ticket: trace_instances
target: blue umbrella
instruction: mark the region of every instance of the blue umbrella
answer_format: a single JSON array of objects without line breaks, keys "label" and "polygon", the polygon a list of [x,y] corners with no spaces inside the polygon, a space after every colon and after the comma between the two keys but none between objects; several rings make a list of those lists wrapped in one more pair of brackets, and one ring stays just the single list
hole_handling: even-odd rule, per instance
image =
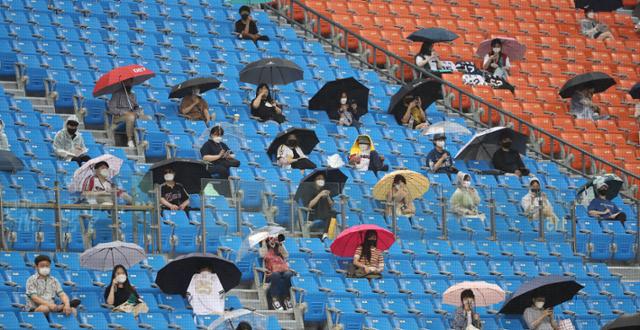
[{"label": "blue umbrella", "polygon": [[447,42],[455,40],[459,37],[456,33],[443,28],[436,27],[434,28],[424,28],[414,32],[408,36],[408,39],[415,42],[426,42],[430,43],[443,42]]},{"label": "blue umbrella", "polygon": [[567,276],[552,275],[548,276],[537,277],[521,285],[518,289],[500,309],[500,313],[505,314],[523,314],[525,309],[533,305],[532,299],[537,296],[541,296],[545,298],[545,304],[544,308],[551,308],[573,298],[577,292],[584,288],[572,278]]},{"label": "blue umbrella", "polygon": [[629,93],[632,97],[634,99],[640,99],[640,82],[638,82],[630,89]]}]

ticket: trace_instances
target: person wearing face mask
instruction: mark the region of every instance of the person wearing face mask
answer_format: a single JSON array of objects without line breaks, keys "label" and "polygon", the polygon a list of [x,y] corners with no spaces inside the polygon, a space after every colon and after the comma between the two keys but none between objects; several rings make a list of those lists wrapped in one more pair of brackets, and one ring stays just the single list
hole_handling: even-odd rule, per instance
[{"label": "person wearing face mask", "polygon": [[260,34],[255,20],[250,16],[251,10],[252,9],[248,6],[245,5],[240,7],[239,12],[241,19],[235,22],[235,32],[240,39],[252,40],[257,46],[257,41],[269,41],[268,37]]},{"label": "person wearing face mask", "polygon": [[627,218],[626,213],[621,211],[616,204],[612,201],[607,199],[607,192],[609,187],[606,183],[602,182],[598,182],[596,185],[597,196],[591,201],[588,207],[588,212],[590,216],[596,218],[600,220],[619,220],[623,225]]},{"label": "person wearing face mask", "polygon": [[364,236],[365,238],[361,245],[357,247],[353,259],[354,270],[350,276],[364,278],[381,278],[384,267],[384,258],[381,251],[377,249],[377,236],[376,232],[372,230],[367,230]]},{"label": "person wearing face mask", "polygon": [[475,296],[472,290],[468,289],[461,292],[461,305],[456,309],[452,326],[454,330],[478,330],[482,329],[482,323],[479,314],[475,312]]},{"label": "person wearing face mask", "polygon": [[309,209],[307,220],[310,223],[315,220],[322,220],[324,223],[324,233],[321,240],[323,240],[328,237],[331,222],[335,220],[337,213],[333,208],[334,202],[331,195],[331,191],[327,188],[324,175],[321,173],[314,177],[314,183],[300,183],[303,185],[300,204]]},{"label": "person wearing face mask", "polygon": [[401,175],[395,175],[393,181],[393,187],[389,192],[386,199],[386,216],[392,216],[394,203],[395,205],[395,212],[396,216],[408,217],[410,221],[416,211],[413,198],[410,196],[405,177]]},{"label": "person wearing face mask", "polygon": [[116,190],[117,197],[124,199],[127,203],[131,204],[133,201],[132,197],[122,189],[118,189],[117,186],[110,181],[109,163],[103,161],[94,165],[94,175],[86,179],[83,184],[82,190],[82,194],[89,204],[94,204],[113,205],[113,192]]},{"label": "person wearing face mask", "polygon": [[529,175],[529,170],[525,166],[518,152],[512,149],[512,138],[510,133],[506,132],[500,136],[500,144],[501,148],[496,151],[492,157],[492,163],[495,169],[521,177]]},{"label": "person wearing face mask", "polygon": [[[421,47],[420,51],[415,57],[415,64],[419,67],[423,68],[427,71],[437,71],[442,69],[442,63],[437,53],[433,49],[433,43],[428,42],[424,42]],[[421,73],[418,77],[423,78]],[[437,73],[438,77],[442,74]]]},{"label": "person wearing face mask", "polygon": [[351,111],[350,106],[348,103],[348,97],[346,92],[342,92],[341,97],[339,101],[340,103],[338,111],[339,118],[337,124],[341,126],[352,126],[354,119],[354,115]]},{"label": "person wearing face mask", "polygon": [[88,150],[85,145],[85,143],[81,133],[77,132],[79,124],[77,117],[74,115],[67,118],[65,122],[64,128],[57,132],[54,138],[53,145],[54,151],[58,157],[67,161],[73,161],[77,162],[79,167],[80,166],[92,158],[87,155]]},{"label": "person wearing face mask", "polygon": [[251,111],[251,115],[258,118],[259,120],[264,121],[272,120],[278,123],[282,123],[286,121],[282,111],[278,103],[271,96],[269,87],[265,83],[258,85],[256,92],[256,96],[250,105]]},{"label": "person wearing face mask", "polygon": [[304,170],[307,169],[314,169],[317,167],[315,163],[308,159],[301,148],[299,147],[297,138],[294,134],[290,134],[287,139],[286,142],[278,147],[276,155],[278,164],[281,168],[286,169],[290,169],[292,168]]},{"label": "person wearing face mask", "polygon": [[577,119],[589,119],[593,120],[606,119],[608,118],[600,116],[600,107],[594,103],[592,99],[594,92],[594,88],[586,88],[584,89],[578,90],[571,95],[570,110],[570,114],[574,116]]},{"label": "person wearing face mask", "polygon": [[371,139],[368,135],[360,135],[353,144],[350,150],[349,160],[349,164],[353,166],[356,170],[361,172],[368,171],[372,171],[376,173],[379,171],[388,171],[388,165],[384,164],[384,156],[378,154]]},{"label": "person wearing face mask", "polygon": [[557,323],[554,317],[554,313],[552,308],[544,308],[545,304],[545,296],[537,295],[532,298],[532,306],[525,309],[523,316],[524,321],[527,325],[528,329],[535,330],[558,330],[559,328]]},{"label": "person wearing face mask", "polygon": [[[55,277],[51,275],[51,259],[46,255],[38,255],[34,261],[34,265],[36,272],[27,279],[25,292],[26,300],[25,311],[30,312],[53,313],[61,312],[68,316],[71,314],[76,314],[76,309],[80,304],[80,300],[76,299],[71,300],[63,290],[59,282]],[[61,304],[56,304],[55,300],[56,296],[60,300]]]},{"label": "person wearing face mask", "polygon": [[540,211],[542,211],[542,217],[553,224],[557,230],[560,223],[559,219],[555,214],[552,206],[546,194],[542,192],[539,180],[535,177],[530,179],[529,186],[529,192],[521,199],[521,205],[525,213],[530,221],[539,220],[540,216]]},{"label": "person wearing face mask", "polygon": [[223,315],[225,306],[225,291],[221,283],[217,274],[213,272],[213,267],[204,264],[200,269],[199,273],[194,274],[191,279],[186,293],[186,297],[193,310],[193,314],[198,315]]},{"label": "person wearing face mask", "polygon": [[406,107],[406,111],[401,119],[401,123],[406,126],[412,129],[424,129],[428,127],[429,123],[426,117],[426,114],[422,107],[421,98],[409,95],[404,98],[404,103]]},{"label": "person wearing face mask", "polygon": [[122,265],[116,265],[112,271],[111,283],[105,288],[104,295],[104,299],[107,304],[113,306],[111,311],[116,312],[133,313],[134,317],[137,317],[139,313],[144,313],[148,312],[148,307],[141,298],[135,289],[131,284],[129,280],[126,268]]},{"label": "person wearing face mask", "polygon": [[458,173],[458,169],[454,166],[452,161],[451,154],[445,148],[446,140],[446,136],[443,134],[435,134],[433,138],[434,149],[432,149],[426,157],[427,161],[427,166],[430,172],[435,173],[444,173],[453,174]]},{"label": "person wearing face mask", "polygon": [[502,79],[506,81],[510,72],[511,67],[509,57],[502,52],[502,41],[497,38],[491,41],[491,51],[485,55],[483,62],[483,69],[486,70],[493,75]]},{"label": "person wearing face mask", "polygon": [[162,205],[162,209],[175,211],[180,210],[187,212],[189,211],[189,203],[190,205],[189,195],[183,186],[175,181],[175,171],[171,168],[166,168],[164,171],[164,178],[165,182],[160,186],[161,194],[160,202]]},{"label": "person wearing face mask", "polygon": [[119,89],[112,93],[112,96],[108,103],[108,114],[112,115],[112,123],[116,129],[121,123],[125,123],[125,130],[128,141],[126,145],[130,148],[135,148],[134,137],[135,122],[137,118],[146,118],[142,110],[138,105],[136,96],[132,89],[132,80],[128,80],[122,83],[122,88]]},{"label": "person wearing face mask", "polygon": [[580,20],[581,33],[587,37],[593,39],[599,40],[614,39],[614,37],[609,28],[606,24],[598,22],[595,17],[595,11],[587,6],[584,10],[585,17]]},{"label": "person wearing face mask", "polygon": [[476,189],[472,186],[470,174],[460,171],[457,174],[457,187],[450,199],[451,211],[459,216],[468,217],[483,217],[485,216],[478,211],[478,207],[480,202],[480,197]]},{"label": "person wearing face mask", "polygon": [[179,112],[190,120],[194,121],[198,121],[200,120],[204,121],[208,128],[210,122],[215,119],[215,112],[212,116],[209,111],[209,106],[206,100],[200,96],[200,92],[199,88],[192,88],[192,94],[187,96],[183,97],[179,108]]},{"label": "person wearing face mask", "polygon": [[0,150],[5,151],[10,151],[10,144],[9,146],[7,135],[5,134],[4,127],[5,126],[3,121],[0,118]]},{"label": "person wearing face mask", "polygon": [[269,292],[271,296],[273,308],[278,311],[289,310],[293,308],[290,298],[291,277],[294,275],[287,262],[288,252],[282,243],[285,239],[284,235],[277,237],[270,237],[262,242],[259,252],[260,256],[263,258],[265,267],[267,271],[266,275],[270,283]]},{"label": "person wearing face mask", "polygon": [[214,175],[217,175],[217,178],[226,180],[229,176],[229,167],[240,167],[240,162],[235,157],[233,152],[230,149],[223,141],[224,129],[220,126],[215,126],[210,131],[210,139],[204,143],[200,150],[201,155],[203,160],[210,163],[209,166],[209,172]]}]

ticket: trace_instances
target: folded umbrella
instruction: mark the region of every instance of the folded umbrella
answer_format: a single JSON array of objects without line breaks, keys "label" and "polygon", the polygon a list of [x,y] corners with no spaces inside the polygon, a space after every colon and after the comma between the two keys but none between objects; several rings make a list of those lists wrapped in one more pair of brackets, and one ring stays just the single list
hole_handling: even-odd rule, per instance
[{"label": "folded umbrella", "polygon": [[22,161],[13,154],[12,152],[4,150],[0,150],[0,171],[12,172],[16,172],[20,171],[24,169],[24,165]]},{"label": "folded umbrella", "polygon": [[624,314],[614,320],[607,323],[601,330],[636,330],[640,329],[640,313],[636,313],[632,314]]},{"label": "folded umbrella", "polygon": [[96,97],[107,94],[111,94],[116,91],[122,88],[122,83],[127,80],[132,79],[132,85],[137,85],[155,76],[155,73],[141,65],[134,64],[129,66],[118,67],[101,76],[96,83],[93,90],[93,96]]},{"label": "folded umbrella", "polygon": [[285,232],[285,228],[278,226],[268,226],[252,231],[243,241],[237,253],[236,260],[237,261],[242,259],[250,249],[254,247],[267,238],[276,236]]},{"label": "folded umbrella", "polygon": [[574,0],[575,8],[578,9],[583,9],[587,8],[592,9],[597,12],[609,12],[617,10],[623,6],[622,0]]},{"label": "folded umbrella", "polygon": [[123,160],[113,155],[109,154],[105,154],[98,157],[93,158],[86,162],[79,168],[74,172],[71,185],[69,187],[69,191],[74,192],[81,192],[84,182],[90,177],[94,175],[94,166],[101,162],[106,162],[109,167],[109,177],[115,176],[118,174],[123,162]]},{"label": "folded umbrella", "polygon": [[111,270],[117,265],[123,265],[127,270],[146,258],[146,255],[144,249],[136,244],[119,241],[113,241],[115,242],[102,243],[83,252],[80,256],[80,264],[84,268],[101,271],[107,271]]},{"label": "folded umbrella", "polygon": [[353,226],[343,231],[333,242],[330,247],[332,253],[337,256],[344,257],[353,257],[357,248],[364,243],[366,232],[370,230],[375,231],[377,235],[376,248],[381,251],[388,250],[395,241],[395,235],[390,231],[373,224],[364,224],[362,225]]},{"label": "folded umbrella", "polygon": [[356,119],[368,112],[368,103],[369,89],[353,77],[343,79],[339,79],[328,82],[309,100],[309,110],[325,110],[331,119],[339,120],[338,109],[340,106],[339,102],[342,92],[346,92],[349,99],[353,100],[358,106],[358,114],[356,114]]},{"label": "folded umbrella", "polygon": [[453,122],[445,121],[441,121],[436,123],[431,124],[427,129],[423,131],[423,135],[433,135],[437,134],[452,135],[470,135],[471,131],[463,125]]},{"label": "folded umbrella", "polygon": [[476,306],[481,307],[485,307],[502,302],[505,298],[505,293],[498,285],[489,283],[484,281],[463,281],[465,282],[458,283],[448,288],[443,294],[443,303],[446,304],[456,306],[461,306],[461,295],[463,291],[470,290],[473,292]]},{"label": "folded umbrella", "polygon": [[296,135],[299,147],[301,148],[305,155],[310,154],[319,142],[318,138],[314,130],[303,128],[297,128],[293,127],[281,132],[277,135],[269,146],[267,152],[272,158],[277,152],[278,147],[285,143],[290,135]]},{"label": "folded umbrella", "polygon": [[528,139],[526,135],[516,132],[510,128],[497,126],[486,130],[477,134],[459,150],[455,157],[456,160],[491,160],[495,152],[500,149],[500,137],[506,132],[510,133],[512,140],[512,149],[517,151],[521,154],[526,154],[526,144]]},{"label": "folded umbrella", "polygon": [[373,188],[373,197],[378,200],[386,200],[388,193],[392,190],[394,177],[401,174],[405,178],[409,192],[409,196],[412,198],[418,198],[425,194],[428,191],[430,183],[428,178],[419,173],[408,170],[399,170],[386,174],[383,178],[379,180]]},{"label": "folded umbrella", "polygon": [[401,119],[406,111],[406,106],[404,103],[404,97],[409,96],[420,97],[422,102],[422,106],[426,108],[439,98],[441,94],[441,83],[431,79],[422,79],[413,82],[400,88],[397,93],[392,96],[388,109],[388,113],[394,114],[397,122],[401,125]]},{"label": "folded umbrella", "polygon": [[559,93],[562,98],[570,98],[577,91],[588,88],[593,88],[595,93],[600,93],[605,91],[616,84],[615,80],[612,77],[605,73],[599,72],[591,72],[587,73],[581,74],[570,79],[564,84]]},{"label": "folded umbrella", "polygon": [[640,81],[633,86],[632,87],[629,92],[633,99],[640,99]]},{"label": "folded umbrella", "polygon": [[537,277],[521,285],[518,289],[500,309],[500,313],[505,314],[523,314],[525,309],[531,306],[533,297],[537,296],[541,296],[545,297],[545,303],[544,308],[551,308],[573,298],[577,292],[585,287],[576,282],[573,278],[566,276],[551,275],[547,276]]},{"label": "folded umbrella", "polygon": [[155,282],[162,291],[167,294],[185,294],[193,275],[200,272],[203,267],[208,266],[212,269],[213,273],[216,273],[225,291],[228,292],[239,284],[241,276],[241,272],[233,262],[210,253],[189,253],[191,254],[182,255],[171,261],[158,271]]},{"label": "folded umbrella", "polygon": [[250,63],[240,71],[240,81],[257,85],[263,83],[271,86],[274,85],[285,85],[295,81],[303,79],[303,70],[296,64],[288,60],[280,58],[266,58]]},{"label": "folded umbrella", "polygon": [[444,42],[448,42],[456,40],[459,36],[455,33],[451,31],[444,28],[436,27],[429,28],[424,28],[414,32],[409,35],[407,39],[416,42],[424,42],[431,43]]},{"label": "folded umbrella", "polygon": [[210,77],[197,77],[199,78],[190,79],[172,87],[169,98],[182,98],[188,95],[191,95],[194,88],[198,88],[201,94],[209,90],[218,88],[222,82],[214,78]]},{"label": "folded umbrella", "polygon": [[323,174],[325,178],[325,189],[327,189],[331,192],[331,196],[335,196],[341,194],[345,184],[348,178],[340,169],[336,168],[318,168],[303,178],[297,188],[296,193],[294,198],[297,200],[301,198],[303,192],[309,185],[313,183],[318,175]]},{"label": "folded umbrella", "polygon": [[586,207],[597,195],[597,187],[600,183],[604,183],[608,186],[606,199],[611,200],[617,197],[622,187],[623,183],[621,178],[614,174],[606,174],[593,178],[592,180],[585,184],[576,191],[576,194],[578,203],[583,205]]},{"label": "folded umbrella", "polygon": [[207,328],[209,330],[236,330],[239,323],[244,321],[251,325],[253,330],[267,330],[268,324],[266,316],[243,308],[226,312],[210,324]]},{"label": "folded umbrella", "polygon": [[498,38],[493,38],[482,41],[477,49],[476,54],[482,58],[491,51],[491,44],[492,40],[496,39],[500,39],[502,43],[502,53],[508,56],[511,61],[515,61],[522,60],[526,52],[526,46],[517,41],[515,38],[505,37],[496,37]]},{"label": "folded umbrella", "polygon": [[175,181],[183,185],[188,194],[193,194],[200,193],[201,189],[201,179],[210,179],[211,175],[208,169],[209,164],[201,160],[177,158],[171,158],[153,164],[141,181],[139,187],[143,192],[147,192],[152,189],[154,184],[161,184],[165,182],[164,177],[164,170],[171,167],[175,172]]}]

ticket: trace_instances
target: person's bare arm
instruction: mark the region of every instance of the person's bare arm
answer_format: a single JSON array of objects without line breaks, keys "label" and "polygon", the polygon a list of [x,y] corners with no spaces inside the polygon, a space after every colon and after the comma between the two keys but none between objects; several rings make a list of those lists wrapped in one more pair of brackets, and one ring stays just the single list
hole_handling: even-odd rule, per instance
[{"label": "person's bare arm", "polygon": [[166,200],[164,197],[161,197],[160,199],[160,203],[166,207],[171,210],[177,210],[178,207],[175,205]]},{"label": "person's bare arm", "polygon": [[188,207],[190,203],[190,199],[185,200],[179,207],[182,210],[186,209],[186,207]]},{"label": "person's bare arm", "polygon": [[411,112],[412,108],[414,105],[413,101],[412,103],[410,103],[401,120],[401,122],[406,124],[407,123],[410,121],[411,116]]},{"label": "person's bare arm", "polygon": [[219,154],[215,155],[207,155],[203,156],[203,160],[206,161],[210,162],[214,162],[218,160],[225,155],[225,150],[221,150]]},{"label": "person's bare arm", "polygon": [[262,99],[263,93],[261,93],[255,97],[253,101],[252,100],[251,107],[254,109],[258,109],[260,105]]},{"label": "person's bare arm", "polygon": [[323,190],[314,197],[309,203],[308,208],[314,208],[320,200],[322,198],[328,195],[326,192],[326,190]]}]

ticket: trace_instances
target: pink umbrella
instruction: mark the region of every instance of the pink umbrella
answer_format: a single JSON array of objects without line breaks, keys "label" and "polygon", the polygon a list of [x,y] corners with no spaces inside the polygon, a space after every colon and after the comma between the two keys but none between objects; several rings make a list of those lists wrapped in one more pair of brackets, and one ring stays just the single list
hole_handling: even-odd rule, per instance
[{"label": "pink umbrella", "polygon": [[387,250],[395,241],[395,235],[391,232],[376,225],[368,224],[353,226],[342,232],[333,242],[330,247],[333,254],[343,257],[352,257],[355,253],[357,247],[361,245],[365,239],[364,237],[367,231],[372,230],[377,233],[377,249],[382,250]]},{"label": "pink umbrella", "polygon": [[482,281],[464,281],[448,288],[443,295],[443,303],[448,305],[459,306],[461,305],[461,294],[463,291],[468,289],[473,291],[475,298],[475,305],[479,307],[484,307],[496,304],[504,300],[505,298],[505,293],[498,285],[489,283]]},{"label": "pink umbrella", "polygon": [[494,39],[500,39],[502,43],[502,52],[509,57],[510,60],[517,61],[523,59],[526,51],[526,46],[518,42],[516,39],[507,37],[496,37],[498,38],[488,39],[481,42],[477,50],[476,54],[483,57],[491,51],[491,41]]}]

